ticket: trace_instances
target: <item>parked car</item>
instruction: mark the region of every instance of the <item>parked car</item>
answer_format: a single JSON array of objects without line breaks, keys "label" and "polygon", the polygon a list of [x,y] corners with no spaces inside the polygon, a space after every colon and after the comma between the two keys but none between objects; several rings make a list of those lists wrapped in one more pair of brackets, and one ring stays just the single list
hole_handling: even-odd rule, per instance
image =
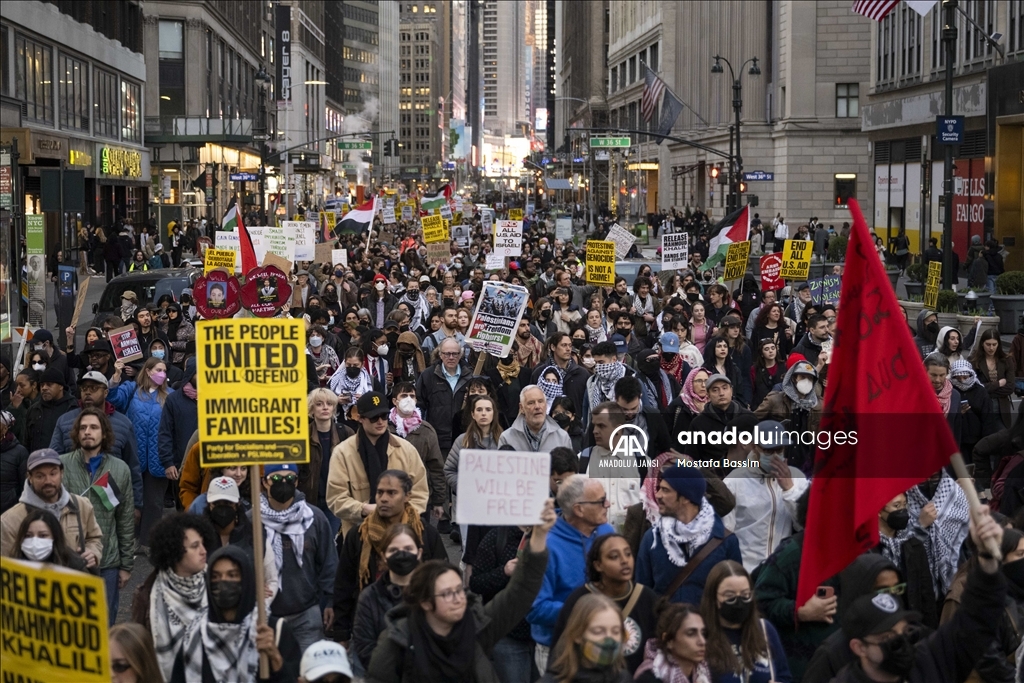
[{"label": "parked car", "polygon": [[143,306],[149,303],[155,303],[162,295],[169,294],[177,301],[182,290],[193,287],[195,280],[202,274],[202,270],[189,267],[130,272],[119,276],[107,283],[98,303],[93,305],[94,319],[92,325],[99,326],[102,319],[107,315],[120,313],[122,293],[133,290],[138,297],[138,305]]}]

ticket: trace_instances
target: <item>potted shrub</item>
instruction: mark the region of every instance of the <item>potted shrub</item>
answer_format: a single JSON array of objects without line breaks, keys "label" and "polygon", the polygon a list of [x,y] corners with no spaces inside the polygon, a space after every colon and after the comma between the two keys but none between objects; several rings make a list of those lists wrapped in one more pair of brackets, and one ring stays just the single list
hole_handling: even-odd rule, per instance
[{"label": "potted shrub", "polygon": [[[986,287],[973,287],[973,288],[961,290],[957,292],[960,309],[970,308],[974,308],[982,310],[987,314],[990,308],[991,294]],[[973,296],[968,295],[973,292]]]},{"label": "potted shrub", "polygon": [[997,277],[995,282],[996,293],[990,297],[996,314],[1000,317],[999,331],[1003,334],[1012,334],[1016,332],[1020,316],[1024,315],[1024,271],[1007,271]]},{"label": "potted shrub", "polygon": [[982,333],[989,329],[998,329],[998,325],[1000,320],[999,316],[992,316],[988,315],[988,307],[968,309],[957,316],[958,328],[961,333],[961,339],[966,341],[968,334],[974,329],[979,321],[981,324],[975,339],[979,338]]},{"label": "potted shrub", "polygon": [[916,324],[917,316],[924,307],[922,295],[912,295],[898,301],[898,302],[907,313],[908,321],[912,328],[916,328]]},{"label": "potted shrub", "polygon": [[926,269],[922,263],[918,262],[909,265],[905,271],[907,279],[904,283],[905,288],[908,296],[923,296],[924,286],[924,280],[926,276]]},{"label": "potted shrub", "polygon": [[959,309],[957,295],[953,290],[939,290],[937,298],[936,313],[937,317],[937,321],[940,327],[947,326],[957,328],[958,324],[957,318]]}]

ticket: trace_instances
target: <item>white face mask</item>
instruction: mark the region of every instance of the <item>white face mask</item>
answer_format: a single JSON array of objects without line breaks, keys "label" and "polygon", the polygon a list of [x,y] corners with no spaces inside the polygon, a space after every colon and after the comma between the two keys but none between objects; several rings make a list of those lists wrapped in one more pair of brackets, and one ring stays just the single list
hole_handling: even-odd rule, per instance
[{"label": "white face mask", "polygon": [[377,291],[384,291],[384,290],[386,286],[383,282],[380,282],[376,283],[375,287]]},{"label": "white face mask", "polygon": [[38,372],[42,372],[46,367],[43,363],[37,363],[32,365],[33,369]]},{"label": "white face mask", "polygon": [[309,342],[311,347],[316,348],[320,347],[322,345],[323,339],[319,337],[310,337]]},{"label": "white face mask", "polygon": [[49,538],[33,537],[26,537],[21,544],[21,550],[27,559],[35,561],[43,561],[50,557],[53,547],[53,539]]},{"label": "white face mask", "polygon": [[382,344],[377,347],[377,352],[378,356],[386,356],[389,351],[389,344]]},{"label": "white face mask", "polygon": [[586,367],[590,368],[595,366],[596,362],[593,357],[586,357],[582,359],[582,364]]},{"label": "white face mask", "polygon": [[799,379],[795,384],[797,390],[800,394],[805,395],[810,394],[813,389],[814,385],[814,381],[808,378]]},{"label": "white face mask", "polygon": [[416,408],[416,401],[411,397],[403,397],[398,402],[397,406],[400,412],[404,414],[410,414],[414,412]]}]

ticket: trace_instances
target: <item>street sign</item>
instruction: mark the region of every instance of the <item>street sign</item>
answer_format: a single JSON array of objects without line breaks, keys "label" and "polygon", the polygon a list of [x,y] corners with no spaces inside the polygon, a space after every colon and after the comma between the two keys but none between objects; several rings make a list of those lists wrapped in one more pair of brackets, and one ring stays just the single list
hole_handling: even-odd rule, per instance
[{"label": "street sign", "polygon": [[590,137],[590,148],[628,148],[632,145],[629,137]]},{"label": "street sign", "polygon": [[372,141],[339,141],[337,144],[337,148],[341,150],[372,150]]},{"label": "street sign", "polygon": [[940,144],[951,144],[958,145],[963,143],[964,125],[964,116],[939,116],[936,117],[937,139]]},{"label": "street sign", "polygon": [[743,172],[743,180],[748,182],[753,181],[767,181],[771,182],[774,181],[774,173],[758,170],[757,171],[747,172]]},{"label": "street sign", "polygon": [[258,174],[246,172],[240,172],[238,173],[233,173],[229,174],[229,178],[231,182],[235,182],[258,181]]},{"label": "street sign", "polygon": [[268,134],[256,134],[252,136],[253,140],[260,141],[266,141],[271,139],[271,136]]}]

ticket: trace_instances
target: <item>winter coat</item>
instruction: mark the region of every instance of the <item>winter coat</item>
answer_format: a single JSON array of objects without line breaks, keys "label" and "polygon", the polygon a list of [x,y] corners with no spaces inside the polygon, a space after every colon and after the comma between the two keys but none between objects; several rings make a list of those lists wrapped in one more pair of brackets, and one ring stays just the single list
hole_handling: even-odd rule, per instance
[{"label": "winter coat", "polygon": [[198,428],[198,407],[197,400],[191,398],[183,391],[177,391],[167,395],[158,425],[158,458],[161,463],[171,463],[180,470],[186,454],[186,447],[192,435]]},{"label": "winter coat", "polygon": [[164,477],[166,468],[173,466],[180,462],[170,457],[170,448],[165,449],[163,455],[169,459],[162,459],[160,447],[160,426],[164,406],[158,402],[155,391],[147,396],[142,395],[134,381],[128,381],[120,385],[108,395],[108,400],[121,412],[127,415],[134,427],[139,450],[139,459],[142,472],[147,472],[156,477]]},{"label": "winter coat", "polygon": [[[996,379],[992,380],[989,375],[987,367],[987,362],[983,360],[974,366],[978,379],[983,384],[991,399],[998,402],[999,414],[1003,427],[1009,428],[1012,424],[1013,409],[1011,400],[1015,389],[1015,364],[1009,356],[1005,358],[996,360]],[[1004,379],[1006,384],[999,386],[999,379]]]},{"label": "winter coat", "polygon": [[6,436],[0,441],[0,514],[5,513],[17,504],[25,484],[27,473],[27,461],[29,453],[25,446],[21,445],[12,432],[8,432]]},{"label": "winter coat", "polygon": [[362,590],[358,597],[355,615],[351,628],[351,647],[360,660],[364,668],[369,666],[373,652],[377,645],[379,636],[387,627],[386,614],[402,604],[402,587],[391,583],[389,573],[385,572],[379,579]]},{"label": "winter coat", "polygon": [[516,451],[539,452],[548,452],[557,447],[572,448],[571,440],[567,432],[560,427],[551,417],[546,417],[540,433],[539,446],[532,446],[526,433],[527,427],[525,417],[520,415],[513,424],[511,428],[503,432],[499,439],[498,446],[512,445]]},{"label": "winter coat", "polygon": [[462,432],[461,417],[462,407],[472,370],[468,364],[460,363],[460,374],[453,390],[445,376],[442,363],[438,362],[428,367],[418,378],[415,386],[418,406],[423,420],[429,422],[435,429],[441,454],[448,452],[456,435]]},{"label": "winter coat", "polygon": [[[330,509],[341,521],[341,531],[343,535],[363,521],[362,505],[370,501],[370,483],[359,452],[359,433],[336,445],[332,453],[326,492],[326,501]],[[388,469],[398,469],[407,472],[413,480],[413,491],[409,502],[422,514],[426,509],[429,493],[425,467],[419,455],[408,441],[390,434],[388,448]]]},{"label": "winter coat", "polygon": [[[508,586],[484,606],[479,597],[471,593],[467,595],[467,611],[471,612],[476,625],[476,643],[474,659],[474,679],[476,683],[499,683],[499,679],[490,658],[494,645],[512,629],[526,614],[544,579],[550,552],[534,553],[527,550],[519,561]],[[376,683],[413,683],[421,680],[414,668],[414,656],[410,647],[409,607],[402,605],[387,614],[387,629],[378,641],[367,672],[367,680]]]},{"label": "winter coat", "polygon": [[[123,414],[116,411],[108,401],[105,405],[105,410],[115,435],[114,443],[108,453],[124,461],[128,466],[131,473],[134,501],[137,508],[142,509],[143,495],[142,472],[138,455],[138,448],[134,428],[130,420]],[[58,420],[49,447],[61,454],[71,452],[74,448],[70,435],[74,422],[81,412],[81,408],[76,408],[61,416]]]},{"label": "winter coat", "polygon": [[[98,524],[93,505],[87,497],[76,495],[69,490],[70,498],[69,503],[60,511],[60,523],[65,536],[65,542],[70,549],[79,555],[84,550],[91,550],[97,558],[103,557],[105,534]],[[0,517],[0,556],[13,557],[16,550],[15,543],[20,526],[29,513],[31,507],[24,503],[18,502]]]},{"label": "winter coat", "polygon": [[[504,568],[507,563],[518,556],[518,547],[524,535],[520,527],[491,527],[483,537],[477,547],[473,563],[473,570],[470,577],[470,589],[481,597],[485,605],[509,584],[510,577],[505,574]],[[529,623],[524,618],[509,632],[508,637],[523,642],[532,643]]]},{"label": "winter coat", "polygon": [[[309,437],[310,453],[309,464],[298,464],[299,472],[298,488],[304,495],[307,502],[312,505],[320,505],[319,493],[321,481],[320,481],[324,455],[319,439],[315,421],[309,420]],[[331,452],[340,443],[354,434],[350,428],[332,421],[332,445]],[[328,453],[325,457],[330,458],[332,453]],[[323,482],[325,488],[326,482]]]},{"label": "winter coat", "polygon": [[26,434],[25,446],[30,453],[40,449],[49,447],[59,418],[66,413],[77,407],[77,399],[66,390],[62,397],[53,401],[40,400],[32,404],[26,412]]},{"label": "winter coat", "polygon": [[[429,422],[421,422],[419,426],[404,437],[415,449],[419,453],[427,474],[430,493],[428,507],[441,506],[447,501],[447,490],[444,469],[444,458],[439,446],[436,431]],[[389,428],[392,434],[397,434],[395,426],[389,423]]]},{"label": "winter coat", "polygon": [[992,410],[992,406],[988,392],[982,384],[976,383],[966,390],[958,390],[962,400],[968,401],[969,405],[967,412],[963,413],[960,443],[962,447],[972,447],[983,438],[1000,430],[999,416]]},{"label": "winter coat", "polygon": [[[443,467],[443,474],[446,484],[452,493],[457,495],[458,469],[461,451],[465,445],[466,433],[458,435],[453,443]],[[476,448],[480,450],[498,450],[498,444],[488,435]]]},{"label": "winter coat", "polygon": [[[930,353],[936,350],[936,344],[935,339],[932,335],[926,328],[924,321],[928,317],[935,314],[935,311],[924,309],[918,313],[916,321],[916,334],[913,340],[918,349],[922,359]],[[817,362],[814,360],[812,364]]]},{"label": "winter coat", "polygon": [[[64,466],[63,483],[69,492],[87,498],[92,505],[97,523],[103,534],[103,555],[98,565],[100,569],[117,568],[131,572],[134,565],[135,522],[134,517],[134,498],[131,486],[131,476],[128,466],[121,460],[105,454],[94,475],[90,474],[82,452],[76,450],[60,456]],[[91,485],[108,472],[119,498],[119,504],[112,510],[108,510],[97,492]]]},{"label": "winter coat", "polygon": [[810,486],[806,477],[798,468],[788,466],[793,483],[789,490],[783,490],[776,478],[762,476],[756,471],[737,469],[723,479],[737,501],[737,506],[722,520],[726,527],[735,533],[739,543],[745,569],[750,573],[774,552],[781,541],[793,533],[797,524],[797,501]]},{"label": "winter coat", "polygon": [[[727,427],[730,421],[740,414],[749,413],[747,409],[734,400],[724,411],[720,411],[709,402],[701,413],[695,417],[690,424],[689,433],[690,437],[694,439],[695,443],[691,445],[681,444],[683,452],[697,459],[722,459],[728,451],[729,446],[724,444],[718,445],[707,443],[707,436],[712,432],[723,432]],[[701,444],[698,439],[704,438],[705,443]],[[696,433],[703,433],[703,438]]]}]

